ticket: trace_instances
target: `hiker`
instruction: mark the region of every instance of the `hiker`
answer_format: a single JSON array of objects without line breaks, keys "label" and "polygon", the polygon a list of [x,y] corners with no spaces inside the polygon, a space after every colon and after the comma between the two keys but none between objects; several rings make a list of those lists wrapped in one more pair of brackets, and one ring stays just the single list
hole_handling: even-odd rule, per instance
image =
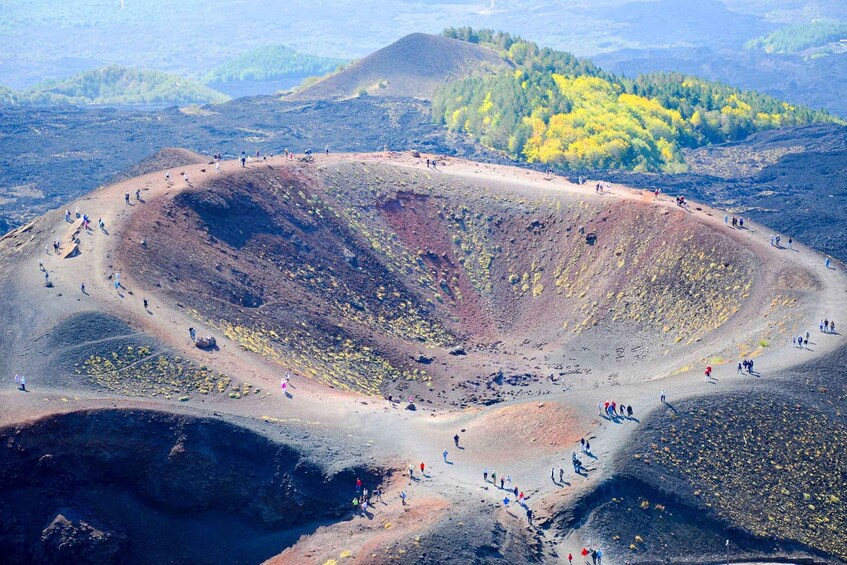
[{"label": "hiker", "polygon": [[409,473],[410,479],[414,479],[414,469],[412,465],[410,463],[409,468]]},{"label": "hiker", "polygon": [[526,512],[527,517],[529,525],[530,524],[532,524],[532,517],[533,513],[531,509],[528,508]]},{"label": "hiker", "polygon": [[45,270],[44,274],[45,276],[45,285],[48,285],[49,283],[49,273]]},{"label": "hiker", "polygon": [[628,405],[627,408],[627,412],[628,418],[633,418],[633,413],[634,413],[633,409],[631,405]]},{"label": "hiker", "polygon": [[448,451],[445,449],[442,454],[443,456],[444,462],[447,463],[447,461]]},{"label": "hiker", "polygon": [[425,470],[425,466],[424,462],[421,462],[420,464],[421,474],[424,475],[425,475],[424,470]]},{"label": "hiker", "polygon": [[20,390],[26,392],[26,379],[24,375],[21,375],[20,380]]},{"label": "hiker", "polygon": [[820,320],[819,325],[819,331],[823,333],[824,331],[824,321],[822,320]]},{"label": "hiker", "polygon": [[602,561],[602,551],[601,549],[597,549],[596,553],[598,565],[601,565]]},{"label": "hiker", "polygon": [[361,479],[357,477],[355,483],[355,488],[357,493],[361,492],[362,488],[362,483]]},{"label": "hiker", "polygon": [[484,483],[485,482],[487,482],[488,476],[488,471],[486,466],[483,470]]},{"label": "hiker", "polygon": [[491,476],[492,480],[492,485],[493,483],[496,487],[497,480],[497,477],[496,470],[492,472]]},{"label": "hiker", "polygon": [[580,441],[580,445],[581,451],[585,452],[585,443],[586,443],[584,438],[581,438]]},{"label": "hiker", "polygon": [[383,502],[382,497],[382,492],[380,488],[376,488],[374,492],[374,496],[377,501],[382,502]]},{"label": "hiker", "polygon": [[831,260],[828,256],[825,260],[825,266],[828,270],[830,268]]},{"label": "hiker", "polygon": [[603,407],[602,401],[598,401],[597,407],[598,411],[598,415],[602,416],[602,405]]},{"label": "hiker", "polygon": [[739,374],[743,372],[742,366],[742,362],[738,362],[737,369],[737,374]]},{"label": "hiker", "polygon": [[510,475],[507,475],[506,478],[506,483],[510,485],[511,485],[512,481]]},{"label": "hiker", "polygon": [[458,434],[457,434],[453,436],[454,442],[454,443],[456,447],[459,447],[459,440],[460,438]]},{"label": "hiker", "polygon": [[400,496],[402,503],[403,506],[407,505],[406,499],[407,497],[405,490],[400,493]]},{"label": "hiker", "polygon": [[551,467],[551,479],[554,483],[555,481],[555,467]]},{"label": "hiker", "polygon": [[508,507],[510,500],[508,496],[505,496],[503,499],[503,503],[505,507]]},{"label": "hiker", "polygon": [[72,222],[71,217],[70,211],[68,210],[66,210],[65,216],[65,220],[66,222],[70,223]]},{"label": "hiker", "polygon": [[20,377],[17,373],[14,378],[17,390],[18,389],[20,389]]},{"label": "hiker", "polygon": [[85,294],[86,293],[86,289],[84,281],[82,283],[81,281],[80,287],[81,293]]},{"label": "hiker", "polygon": [[138,189],[135,191],[135,195],[136,201],[141,201],[140,194],[140,189]]},{"label": "hiker", "polygon": [[167,171],[165,177],[166,182],[169,184],[170,184],[170,171]]},{"label": "hiker", "polygon": [[835,323],[836,322],[832,321],[830,323],[830,333],[836,334],[835,327]]},{"label": "hiker", "polygon": [[734,229],[737,225],[737,218],[733,216],[731,220],[731,224]]},{"label": "hiker", "polygon": [[148,308],[148,300],[149,299],[145,298],[143,300],[143,305],[145,310],[149,309]]},{"label": "hiker", "polygon": [[568,560],[569,565],[572,565],[573,561],[573,557],[572,553],[569,553],[567,558]]},{"label": "hiker", "polygon": [[585,448],[585,452],[586,454],[590,454],[591,449],[590,446],[590,442],[586,441]]},{"label": "hiker", "polygon": [[504,488],[504,479],[501,475],[500,482],[500,489],[503,490]]},{"label": "hiker", "polygon": [[367,500],[363,500],[361,506],[361,510],[363,515],[367,515],[368,505],[368,504]]},{"label": "hiker", "polygon": [[190,184],[189,180],[189,176],[187,172],[184,175],[184,180],[186,184]]},{"label": "hiker", "polygon": [[353,510],[354,514],[357,514],[359,510],[359,501],[357,497],[354,497],[352,501]]},{"label": "hiker", "polygon": [[216,162],[215,164],[216,172],[219,173],[221,172],[221,166],[220,162]]},{"label": "hiker", "polygon": [[101,217],[98,221],[99,228],[103,231],[105,231],[105,223]]},{"label": "hiker", "polygon": [[240,160],[242,169],[246,167],[246,158],[243,154]]},{"label": "hiker", "polygon": [[125,193],[125,203],[128,204],[130,203],[130,195],[129,193]]},{"label": "hiker", "polygon": [[190,327],[188,331],[189,331],[189,335],[191,340],[194,341],[196,341],[196,332],[194,328],[192,327]]},{"label": "hiker", "polygon": [[729,220],[729,216],[725,214],[723,218],[724,224],[727,225]]},{"label": "hiker", "polygon": [[739,228],[742,229],[744,228],[744,222],[743,218],[739,218],[738,225],[739,223]]},{"label": "hiker", "polygon": [[564,472],[563,468],[559,468],[559,482],[564,483]]},{"label": "hiker", "polygon": [[789,237],[787,248],[790,250],[792,250],[793,237]]},{"label": "hiker", "polygon": [[748,362],[748,372],[752,374],[753,372],[753,368],[754,362],[751,358]]},{"label": "hiker", "polygon": [[329,153],[329,145],[326,145],[325,150],[325,155],[328,155]]},{"label": "hiker", "polygon": [[517,498],[519,491],[518,487],[516,486],[515,486],[512,492],[513,492],[515,497]]},{"label": "hiker", "polygon": [[665,391],[666,390],[662,389],[660,395],[660,401],[661,403],[665,403],[666,401],[666,396]]}]

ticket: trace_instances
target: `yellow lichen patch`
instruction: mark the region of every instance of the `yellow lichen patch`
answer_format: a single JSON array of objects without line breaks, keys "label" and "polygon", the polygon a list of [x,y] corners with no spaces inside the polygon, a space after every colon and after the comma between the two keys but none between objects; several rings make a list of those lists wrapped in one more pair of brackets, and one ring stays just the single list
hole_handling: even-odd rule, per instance
[{"label": "yellow lichen patch", "polygon": [[178,396],[183,397],[195,394],[223,393],[230,387],[231,379],[223,374],[217,374],[204,366],[198,366],[177,356],[166,354],[154,354],[149,347],[135,347],[129,346],[105,356],[92,355],[76,370],[76,374],[87,376],[92,383],[117,393],[129,396],[163,396],[167,398]]},{"label": "yellow lichen patch", "polygon": [[368,346],[363,346],[338,335],[332,343],[324,343],[305,328],[276,332],[279,337],[272,338],[268,329],[235,325],[225,320],[210,323],[219,329],[230,339],[238,343],[243,347],[283,366],[292,368],[301,375],[319,380],[334,387],[372,395],[379,395],[381,386],[385,380],[404,380],[430,382],[432,377],[420,369],[407,370],[395,367],[391,362]]}]

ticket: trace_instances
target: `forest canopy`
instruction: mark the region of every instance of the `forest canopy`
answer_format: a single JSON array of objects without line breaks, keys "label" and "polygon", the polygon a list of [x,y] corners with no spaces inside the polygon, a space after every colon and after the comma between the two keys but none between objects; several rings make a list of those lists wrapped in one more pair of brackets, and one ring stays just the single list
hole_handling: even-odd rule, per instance
[{"label": "forest canopy", "polygon": [[513,66],[512,70],[483,77],[470,77],[443,86],[433,100],[433,118],[453,131],[468,134],[486,146],[503,151],[515,158],[570,168],[620,168],[642,171],[678,172],[684,170],[683,148],[741,139],[760,130],[823,121],[837,121],[828,113],[786,103],[770,96],[675,73],[641,75],[634,79],[619,77],[603,71],[588,61],[499,32],[452,27],[444,35],[497,49]]},{"label": "forest canopy", "polygon": [[65,79],[40,83],[25,91],[16,91],[0,86],[0,105],[82,105],[91,104],[112,105],[218,103],[228,101],[228,97],[204,85],[177,75],[154,70],[134,69],[115,66],[108,66],[77,74]]},{"label": "forest canopy", "polygon": [[749,49],[759,49],[768,53],[789,54],[796,53],[842,40],[847,38],[847,23],[831,21],[822,21],[810,23],[789,25],[774,31],[767,35],[750,41],[744,46]]},{"label": "forest canopy", "polygon": [[344,65],[346,61],[342,59],[323,57],[302,53],[281,45],[274,45],[256,48],[231,59],[205,76],[203,80],[207,83],[253,80],[261,81],[295,77],[300,77],[322,75],[335,70]]}]

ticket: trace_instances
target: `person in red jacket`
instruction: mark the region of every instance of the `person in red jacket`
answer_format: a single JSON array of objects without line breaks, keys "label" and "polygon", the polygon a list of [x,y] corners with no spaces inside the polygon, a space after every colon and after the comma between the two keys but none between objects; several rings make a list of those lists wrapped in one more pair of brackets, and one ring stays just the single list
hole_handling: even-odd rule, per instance
[{"label": "person in red jacket", "polygon": [[421,474],[423,475],[424,473],[425,465],[422,461],[420,464]]}]

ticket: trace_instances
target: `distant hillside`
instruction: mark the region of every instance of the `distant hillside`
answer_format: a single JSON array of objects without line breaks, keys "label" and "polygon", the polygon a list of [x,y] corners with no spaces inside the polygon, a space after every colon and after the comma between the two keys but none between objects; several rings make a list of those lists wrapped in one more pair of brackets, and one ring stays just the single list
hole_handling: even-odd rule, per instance
[{"label": "distant hillside", "polygon": [[429,100],[441,85],[467,76],[488,74],[508,68],[508,64],[493,50],[448,38],[418,33],[414,33],[352,64],[342,71],[318,82],[296,93],[292,99],[332,99],[347,98],[363,94],[379,96],[406,96]]},{"label": "distant hillside", "polygon": [[433,116],[452,131],[469,134],[486,146],[503,151],[515,158],[576,169],[589,168],[676,172],[684,171],[683,148],[743,139],[751,133],[780,127],[837,120],[826,112],[788,104],[773,97],[679,74],[664,73],[639,76],[633,80],[615,76],[567,53],[545,48],[505,33],[464,28],[447,30],[446,34],[469,42],[495,46],[503,51],[516,69],[482,77],[468,77],[442,87],[433,100]]},{"label": "distant hillside", "polygon": [[759,49],[768,53],[791,54],[839,42],[847,39],[847,23],[832,21],[823,21],[810,23],[789,25],[751,41],[744,46],[748,49]]},{"label": "distant hillside", "polygon": [[115,66],[109,66],[80,73],[63,80],[41,83],[25,91],[13,91],[9,89],[0,89],[0,104],[11,105],[155,105],[201,103],[220,103],[229,100],[226,96],[197,82],[172,74],[152,70],[134,69]]},{"label": "distant hillside", "polygon": [[317,56],[296,51],[288,47],[279,45],[272,45],[253,49],[231,59],[207,74],[204,78],[204,82],[208,83],[241,81],[250,80],[273,80],[285,78],[323,75],[335,70],[347,62],[342,59]]}]

